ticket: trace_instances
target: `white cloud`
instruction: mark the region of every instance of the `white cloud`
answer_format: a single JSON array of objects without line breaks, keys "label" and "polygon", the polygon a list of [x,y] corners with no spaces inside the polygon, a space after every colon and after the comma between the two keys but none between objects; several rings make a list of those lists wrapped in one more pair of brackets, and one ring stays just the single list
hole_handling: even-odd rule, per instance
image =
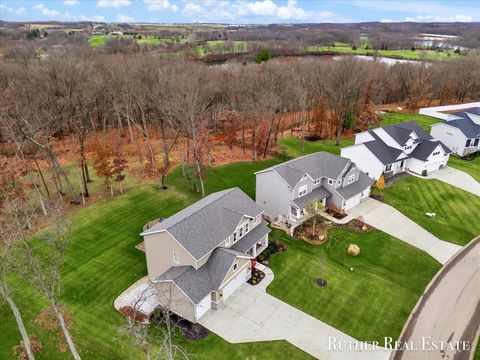
[{"label": "white cloud", "polygon": [[117,15],[116,21],[122,23],[130,23],[135,21],[135,19],[134,18],[129,16],[121,13]]},{"label": "white cloud", "polygon": [[265,0],[261,1],[257,1],[248,3],[247,2],[246,7],[249,13],[256,16],[267,17],[271,17],[278,18],[282,20],[303,20],[312,17],[314,13],[312,11],[308,11],[296,6],[298,1],[294,0],[288,0],[287,5],[285,6],[280,6],[275,3],[271,0]]},{"label": "white cloud", "polygon": [[203,15],[206,13],[206,9],[205,9],[199,5],[194,3],[187,3],[182,11],[183,14],[190,17],[194,16]]},{"label": "white cloud", "polygon": [[66,0],[62,3],[65,5],[70,6],[76,6],[79,2],[79,0]]},{"label": "white cloud", "polygon": [[127,6],[131,4],[131,1],[129,0],[98,0],[97,5],[99,7],[113,7],[115,8]]},{"label": "white cloud", "polygon": [[150,11],[165,10],[169,10],[175,12],[179,10],[178,6],[176,4],[172,4],[169,0],[144,0],[144,6],[145,4],[147,10]]},{"label": "white cloud", "polygon": [[82,21],[102,22],[105,20],[105,17],[101,15],[94,15],[90,17],[84,16],[83,14],[79,16]]},{"label": "white cloud", "polygon": [[380,21],[382,23],[389,23],[393,22],[393,20],[388,18],[385,18]]},{"label": "white cloud", "polygon": [[470,16],[462,14],[458,14],[453,16],[443,17],[429,14],[427,15],[418,15],[414,17],[407,17],[406,16],[405,21],[410,22],[470,22],[474,19]]},{"label": "white cloud", "polygon": [[27,15],[28,13],[27,9],[25,7],[21,7],[16,9],[9,7],[5,6],[4,4],[0,4],[0,10],[3,10],[9,12],[7,13],[15,14],[20,16]]},{"label": "white cloud", "polygon": [[49,17],[58,17],[61,13],[57,10],[51,10],[45,7],[46,6],[42,3],[39,4],[32,7],[34,9],[44,16]]}]

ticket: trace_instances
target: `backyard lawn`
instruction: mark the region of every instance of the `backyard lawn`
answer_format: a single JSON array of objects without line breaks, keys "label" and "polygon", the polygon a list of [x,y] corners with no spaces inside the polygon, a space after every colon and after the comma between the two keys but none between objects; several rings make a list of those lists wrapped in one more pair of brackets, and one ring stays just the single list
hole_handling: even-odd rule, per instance
[{"label": "backyard lawn", "polygon": [[410,121],[414,121],[428,133],[430,133],[431,125],[436,123],[441,122],[441,120],[429,116],[417,114],[413,114],[397,113],[393,112],[391,113],[386,113],[381,116],[381,121],[380,126],[386,126],[400,123]]},{"label": "backyard lawn", "polygon": [[340,149],[343,147],[352,145],[354,141],[353,137],[349,139],[341,139],[340,146],[335,145],[335,139],[329,140],[305,141],[304,147],[304,151],[302,151],[302,140],[295,137],[288,136],[283,138],[281,142],[279,140],[280,148],[280,155],[290,158],[298,157],[304,155],[309,154],[320,151],[325,151],[340,155]]},{"label": "backyard lawn", "polygon": [[[320,246],[293,239],[280,230],[274,230],[270,235],[270,240],[279,239],[288,245],[288,251],[273,255],[269,263],[275,273],[275,281],[268,287],[267,292],[342,331],[360,340],[376,340],[381,342],[387,336],[397,339],[407,318],[427,284],[440,268],[440,264],[425,253],[376,229],[366,233],[357,233],[348,228],[329,228],[327,242]],[[357,244],[361,250],[359,257],[352,257],[347,254],[347,249],[350,243]],[[328,285],[322,289],[314,283],[319,278],[326,278]]]},{"label": "backyard lawn", "polygon": [[[437,180],[428,180],[410,176],[397,181],[392,187],[383,190],[385,202],[391,205],[440,239],[461,245],[464,245],[480,233],[480,224],[476,209],[480,209],[480,197],[474,195],[445,183]],[[426,217],[425,212],[436,212],[435,218]]]}]

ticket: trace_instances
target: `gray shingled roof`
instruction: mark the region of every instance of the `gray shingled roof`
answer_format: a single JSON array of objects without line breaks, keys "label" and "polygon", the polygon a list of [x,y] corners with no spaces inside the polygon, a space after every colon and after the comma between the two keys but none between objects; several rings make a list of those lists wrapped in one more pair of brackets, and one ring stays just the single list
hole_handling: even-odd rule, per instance
[{"label": "gray shingled roof", "polygon": [[218,290],[228,272],[238,256],[249,257],[244,253],[231,249],[221,247],[214,250],[207,263],[197,270],[190,266],[182,266],[172,267],[154,280],[157,282],[172,281],[191,299],[194,304],[198,304],[203,299],[210,293]]},{"label": "gray shingled roof", "polygon": [[431,135],[425,131],[414,121],[411,121],[407,122],[401,123],[391,126],[396,126],[398,127],[407,129],[411,131],[414,131],[419,138],[423,140],[430,140],[434,138]]},{"label": "gray shingled roof", "polygon": [[234,244],[230,248],[244,253],[252,247],[266,235],[272,231],[268,227],[266,221],[262,221],[262,223],[258,225]]},{"label": "gray shingled roof", "polygon": [[416,146],[414,150],[409,154],[411,158],[412,157],[423,161],[425,162],[439,144],[447,154],[452,152],[444,145],[439,141],[424,141]]},{"label": "gray shingled roof", "polygon": [[347,199],[363,191],[374,183],[374,181],[364,173],[360,170],[358,181],[355,182],[345,187],[336,189],[337,192],[342,198]]},{"label": "gray shingled roof", "polygon": [[480,136],[480,126],[471,120],[467,113],[477,113],[476,109],[480,112],[480,108],[477,108],[473,109],[466,111],[456,112],[451,114],[459,117],[459,119],[451,120],[446,123],[447,124],[457,128],[468,138],[476,138]]},{"label": "gray shingled roof", "polygon": [[285,180],[290,187],[294,187],[301,179],[303,175],[307,173],[314,179],[325,177],[336,179],[341,175],[347,165],[349,164],[350,160],[327,152],[318,152],[312,154],[300,157],[269,168],[262,171],[273,169]]},{"label": "gray shingled roof", "polygon": [[362,143],[364,145],[381,161],[384,165],[389,164],[396,162],[399,157],[403,152],[402,150],[391,147],[385,144],[373,131],[368,131],[375,139],[375,140]]},{"label": "gray shingled roof", "polygon": [[412,131],[413,130],[394,125],[392,125],[388,126],[382,127],[384,131],[388,133],[398,144],[402,146],[410,139],[410,135]]},{"label": "gray shingled roof", "polygon": [[242,191],[238,187],[211,194],[142,233],[142,235],[167,230],[195,259],[199,260],[221,244],[226,238],[232,234],[244,216],[255,217],[262,213],[262,208],[258,205]]},{"label": "gray shingled roof", "polygon": [[292,203],[300,209],[302,209],[306,206],[314,201],[316,201],[321,200],[330,196],[331,196],[331,193],[321,186],[309,193],[296,199],[292,200]]}]

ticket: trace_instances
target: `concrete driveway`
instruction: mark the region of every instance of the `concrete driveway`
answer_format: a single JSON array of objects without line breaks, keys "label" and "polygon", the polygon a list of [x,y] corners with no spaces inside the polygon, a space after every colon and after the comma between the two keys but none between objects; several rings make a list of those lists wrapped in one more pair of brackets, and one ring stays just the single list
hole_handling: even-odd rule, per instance
[{"label": "concrete driveway", "polygon": [[231,343],[240,343],[277,340],[285,340],[313,356],[320,359],[373,359],[388,359],[391,354],[389,350],[365,351],[357,351],[345,349],[341,350],[329,349],[329,338],[332,343],[333,338],[344,347],[350,343],[360,346],[360,342],[332,327],[266,293],[263,289],[252,286],[244,283],[226,302],[223,307],[218,310],[210,310],[199,320],[202,325]]},{"label": "concrete driveway", "polygon": [[[401,343],[412,342],[418,347],[420,351],[398,351],[391,357],[396,360],[422,359],[426,360],[445,359],[470,359],[471,349],[480,325],[480,258],[480,237],[479,237],[469,244],[447,264],[436,276],[429,285],[411,315],[400,337]],[[440,340],[447,343],[464,342],[471,345],[454,349],[446,347],[445,351],[439,348],[433,349],[432,343],[434,340],[438,346]],[[424,342],[424,339],[432,339]]]},{"label": "concrete driveway", "polygon": [[451,167],[447,167],[434,172],[433,172],[427,176],[420,178],[429,179],[435,179],[439,180],[466,191],[478,196],[480,196],[480,183],[475,180],[472,176],[467,173],[457,169]]},{"label": "concrete driveway", "polygon": [[455,253],[461,249],[461,246],[444,241],[439,239],[427,231],[402,213],[391,206],[371,198],[368,198],[349,212],[349,218],[355,218],[362,216],[366,223],[393,236],[422,250],[429,254],[442,264],[445,264]]}]

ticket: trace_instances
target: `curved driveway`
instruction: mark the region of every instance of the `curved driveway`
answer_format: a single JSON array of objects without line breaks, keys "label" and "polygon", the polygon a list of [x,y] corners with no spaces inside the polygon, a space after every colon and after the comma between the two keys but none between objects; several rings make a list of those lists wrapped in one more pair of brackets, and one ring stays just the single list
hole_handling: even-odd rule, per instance
[{"label": "curved driveway", "polygon": [[412,313],[410,318],[405,326],[399,341],[411,343],[419,349],[415,351],[398,351],[393,353],[391,359],[396,360],[423,359],[427,360],[434,359],[469,359],[470,350],[463,350],[463,344],[459,344],[461,349],[433,349],[432,341],[440,341],[454,343],[458,341],[466,342],[467,347],[472,344],[480,325],[480,237],[477,237],[450,261],[446,264],[432,281]]}]

